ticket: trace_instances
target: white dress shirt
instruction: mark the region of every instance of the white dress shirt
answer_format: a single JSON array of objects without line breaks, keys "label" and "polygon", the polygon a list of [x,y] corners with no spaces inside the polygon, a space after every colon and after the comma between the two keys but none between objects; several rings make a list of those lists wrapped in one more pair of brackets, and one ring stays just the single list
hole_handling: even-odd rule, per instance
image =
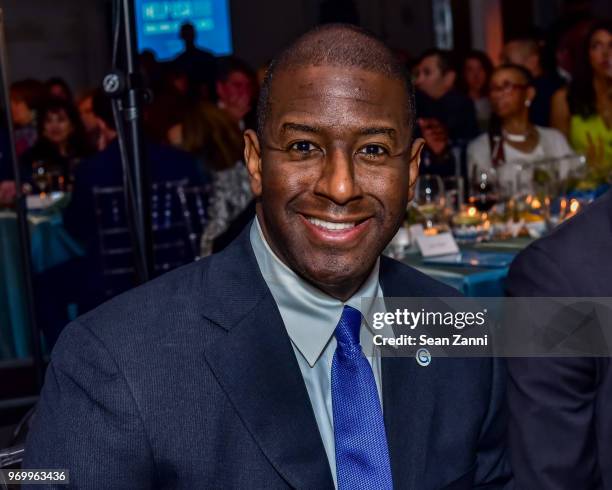
[{"label": "white dress shirt", "polygon": [[[300,277],[281,261],[268,245],[257,219],[255,219],[250,230],[250,240],[258,265],[278,307],[286,329],[290,338],[308,393],[336,487],[335,447],[331,390],[331,366],[336,347],[334,331],[340,319],[344,306],[348,305],[360,311],[364,318],[370,317],[371,309],[376,308],[381,311],[383,294],[379,282],[379,259],[376,263],[370,275],[355,294],[345,302],[329,296]],[[363,319],[360,334],[360,341],[367,358],[372,367],[382,406],[382,380],[380,351],[373,348],[372,336],[374,331]],[[375,331],[386,336],[393,336],[392,331]]]}]

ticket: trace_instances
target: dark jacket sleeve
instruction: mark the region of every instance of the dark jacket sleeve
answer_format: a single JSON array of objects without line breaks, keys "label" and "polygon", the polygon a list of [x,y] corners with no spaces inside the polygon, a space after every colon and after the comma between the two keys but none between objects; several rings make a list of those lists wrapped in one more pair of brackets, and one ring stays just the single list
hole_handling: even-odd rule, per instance
[{"label": "dark jacket sleeve", "polygon": [[[595,401],[597,390],[596,362],[591,358],[515,358],[508,361],[509,376],[508,399],[510,413],[509,426],[509,441],[512,464],[517,486],[521,489],[540,489],[599,488],[597,449],[594,419]],[[508,293],[513,296],[524,297],[537,296],[542,297],[573,296],[572,288],[560,265],[543,249],[533,245],[520,255],[511,268],[508,283]]]},{"label": "dark jacket sleeve", "polygon": [[125,378],[107,349],[95,335],[84,325],[75,322],[66,327],[55,348],[46,375],[46,380],[27,441],[24,468],[68,469],[71,488],[104,489],[138,489],[151,488],[154,480],[154,469],[150,447],[139,411]]}]

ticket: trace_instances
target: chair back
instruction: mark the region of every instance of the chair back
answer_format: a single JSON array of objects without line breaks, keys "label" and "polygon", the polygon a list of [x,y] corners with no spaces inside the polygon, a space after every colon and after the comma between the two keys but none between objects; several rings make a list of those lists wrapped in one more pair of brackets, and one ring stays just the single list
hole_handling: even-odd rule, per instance
[{"label": "chair back", "polygon": [[[135,271],[130,233],[127,221],[124,191],[123,187],[98,187],[93,189],[96,217],[96,222],[100,261],[100,267],[104,280],[105,296],[110,297],[132,287],[135,283]],[[181,181],[153,183],[151,193],[151,217],[153,236],[154,272],[158,275],[194,260],[195,256],[190,245],[189,234],[183,215],[183,210],[178,191],[187,182]]]},{"label": "chair back", "polygon": [[202,234],[209,220],[209,211],[208,207],[210,195],[210,186],[195,186],[191,187],[178,187],[178,194],[182,210],[183,219],[188,233],[189,245],[196,261],[201,257],[201,251],[200,242]]}]

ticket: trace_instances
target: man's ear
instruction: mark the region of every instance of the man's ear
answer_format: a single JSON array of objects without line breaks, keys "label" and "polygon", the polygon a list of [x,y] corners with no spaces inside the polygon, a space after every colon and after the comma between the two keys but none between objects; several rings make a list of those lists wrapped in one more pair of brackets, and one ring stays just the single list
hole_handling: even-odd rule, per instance
[{"label": "man's ear", "polygon": [[258,137],[255,131],[249,129],[244,132],[244,136],[245,148],[244,152],[245,162],[249,173],[251,189],[255,197],[260,197],[262,190],[262,171],[261,148]]},{"label": "man's ear", "polygon": [[413,142],[410,153],[409,170],[409,179],[408,200],[411,201],[414,196],[414,192],[419,173],[419,169],[422,149],[425,145],[425,140],[422,138],[418,138]]}]

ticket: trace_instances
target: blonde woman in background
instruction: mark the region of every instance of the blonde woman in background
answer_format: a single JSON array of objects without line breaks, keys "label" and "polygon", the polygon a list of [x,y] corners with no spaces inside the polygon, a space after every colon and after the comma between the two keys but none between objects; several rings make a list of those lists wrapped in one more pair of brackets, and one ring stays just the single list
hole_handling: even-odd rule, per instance
[{"label": "blonde woman in background", "polygon": [[201,257],[212,254],[214,240],[227,230],[230,225],[247,207],[252,199],[247,170],[243,162],[243,138],[235,123],[226,115],[224,111],[209,103],[199,103],[186,112],[180,123],[171,127],[168,132],[168,139],[171,144],[187,151],[196,157],[202,164],[205,171],[211,175],[212,187],[208,207],[208,222],[204,230],[201,241]]}]

